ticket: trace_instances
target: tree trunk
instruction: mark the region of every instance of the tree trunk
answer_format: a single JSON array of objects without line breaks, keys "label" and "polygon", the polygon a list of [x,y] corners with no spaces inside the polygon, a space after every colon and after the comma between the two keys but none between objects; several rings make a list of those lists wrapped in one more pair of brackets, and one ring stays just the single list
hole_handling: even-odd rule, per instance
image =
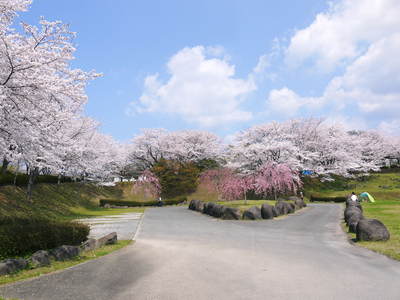
[{"label": "tree trunk", "polygon": [[277,196],[276,191],[277,190],[273,189],[274,193],[274,197],[275,201],[277,200]]},{"label": "tree trunk", "polygon": [[8,166],[10,162],[11,161],[8,161],[4,156],[3,160],[2,165],[0,172],[1,175],[4,175],[6,173]]},{"label": "tree trunk", "polygon": [[247,205],[247,194],[245,191],[244,195],[245,201],[245,205]]},{"label": "tree trunk", "polygon": [[61,174],[58,174],[58,178],[57,183],[59,186],[61,183]]},{"label": "tree trunk", "polygon": [[36,178],[38,174],[38,170],[39,171],[37,167],[34,168],[30,168],[29,177],[28,179],[27,194],[28,201],[32,202],[32,195],[33,185]]},{"label": "tree trunk", "polygon": [[15,187],[17,184],[17,178],[19,170],[20,165],[20,161],[18,159],[17,166],[16,170],[15,172],[14,179],[13,183]]}]

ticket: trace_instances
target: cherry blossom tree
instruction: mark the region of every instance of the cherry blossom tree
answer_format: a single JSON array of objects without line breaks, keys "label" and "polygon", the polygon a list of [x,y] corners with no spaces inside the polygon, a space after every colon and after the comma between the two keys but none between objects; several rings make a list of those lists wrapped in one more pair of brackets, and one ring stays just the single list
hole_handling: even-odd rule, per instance
[{"label": "cherry blossom tree", "polygon": [[0,145],[2,151],[3,165],[5,169],[10,161],[23,161],[28,167],[29,178],[28,195],[35,177],[42,170],[52,170],[57,173],[63,171],[63,157],[69,148],[76,143],[78,136],[65,134],[74,124],[70,121],[79,119],[87,99],[85,89],[87,82],[98,76],[98,74],[70,68],[70,62],[73,58],[75,49],[72,43],[75,34],[69,30],[68,26],[58,22],[51,22],[41,19],[39,27],[22,23],[22,30],[16,31],[10,27],[17,11],[26,9],[31,1],[11,0],[1,0],[0,5]]},{"label": "cherry blossom tree", "polygon": [[229,163],[243,170],[254,171],[267,162],[284,163],[294,170],[300,171],[305,170],[311,170],[320,175],[336,174],[346,176],[356,173],[366,173],[371,170],[378,170],[387,152],[388,144],[382,136],[376,132],[370,131],[348,131],[340,124],[328,124],[319,119],[300,119],[287,121],[282,123],[274,122],[255,126],[237,134],[234,143],[228,148],[227,155]]},{"label": "cherry blossom tree", "polygon": [[210,192],[216,192],[218,196],[219,197],[223,195],[224,186],[226,185],[226,182],[232,180],[232,184],[233,182],[233,178],[235,177],[235,173],[233,169],[229,168],[221,168],[217,169],[213,169],[207,170],[201,173],[200,176],[200,183]]},{"label": "cherry blossom tree", "polygon": [[289,192],[296,193],[299,188],[301,188],[302,184],[297,171],[292,170],[290,167],[284,164],[280,164],[273,162],[267,162],[260,167],[254,177],[254,183],[253,188],[257,194],[273,194],[276,201],[278,194],[283,194]]},{"label": "cherry blossom tree", "polygon": [[218,159],[221,151],[219,138],[215,135],[211,133],[203,131],[189,130],[170,132],[164,129],[144,129],[141,134],[134,137],[130,146],[131,150],[129,155],[131,162],[135,164],[139,169],[143,170],[151,168],[162,159],[178,161],[182,162],[197,161],[204,159]]},{"label": "cherry blossom tree", "polygon": [[149,170],[145,170],[139,177],[134,184],[133,188],[134,192],[136,192],[140,191],[147,197],[159,197],[161,194],[162,188],[160,182],[158,178],[154,173]]},{"label": "cherry blossom tree", "polygon": [[222,188],[222,192],[223,198],[227,200],[244,199],[247,205],[247,192],[254,189],[254,177],[255,176],[251,175],[232,174],[223,180]]}]

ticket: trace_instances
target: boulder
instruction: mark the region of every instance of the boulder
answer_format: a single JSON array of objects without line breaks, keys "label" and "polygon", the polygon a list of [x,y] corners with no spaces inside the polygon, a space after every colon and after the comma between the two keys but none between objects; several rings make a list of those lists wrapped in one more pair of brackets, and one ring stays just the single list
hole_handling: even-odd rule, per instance
[{"label": "boulder", "polygon": [[79,255],[80,253],[80,248],[77,246],[72,246],[64,245],[59,247],[58,247],[50,251],[50,256],[52,257],[57,261],[63,261],[71,259]]},{"label": "boulder", "polygon": [[290,201],[295,201],[293,202],[298,201],[302,201],[302,199],[300,197],[296,196],[292,196],[288,197],[289,202]]},{"label": "boulder", "polygon": [[383,223],[376,219],[361,219],[358,223],[356,229],[356,239],[359,241],[385,241],[390,239],[390,234],[389,232]]},{"label": "boulder", "polygon": [[273,214],[274,217],[278,217],[279,215],[279,214],[275,206],[272,206],[272,210]]},{"label": "boulder", "polygon": [[363,210],[362,205],[359,203],[361,202],[350,200],[351,201],[347,200],[346,203],[346,208],[352,207],[356,207],[360,209],[362,212]]},{"label": "boulder", "polygon": [[107,208],[111,208],[111,205],[110,204],[106,204],[102,207]]},{"label": "boulder", "polygon": [[271,205],[264,203],[261,207],[261,215],[263,219],[272,219],[274,218],[274,214],[273,210],[275,208]]},{"label": "boulder", "polygon": [[7,259],[3,261],[0,262],[0,275],[5,275],[14,273],[20,270],[25,269],[28,265],[28,261],[24,259],[20,258],[16,259]]},{"label": "boulder", "polygon": [[206,215],[211,215],[211,212],[213,208],[216,204],[212,202],[207,202],[209,203],[204,204],[203,213],[208,214]]},{"label": "boulder", "polygon": [[289,213],[294,213],[296,208],[294,203],[287,203],[289,204],[289,208],[288,213],[291,214]]},{"label": "boulder", "polygon": [[223,214],[221,218],[225,220],[239,220],[241,217],[241,213],[239,209],[237,208],[225,207]]},{"label": "boulder", "polygon": [[96,239],[90,238],[88,240],[82,243],[81,248],[84,251],[91,251],[96,249],[96,241],[97,243]]},{"label": "boulder", "polygon": [[260,219],[262,218],[261,213],[261,209],[259,207],[255,206],[254,206],[244,211],[243,215],[243,219],[250,220],[255,220]]},{"label": "boulder", "polygon": [[117,234],[116,232],[112,232],[112,233],[106,235],[98,239],[97,238],[96,244],[96,248],[99,248],[105,245],[114,244],[117,242],[118,238],[117,239]]},{"label": "boulder", "polygon": [[351,206],[347,208],[346,208],[344,212],[344,219],[347,224],[349,219],[352,215],[357,214],[362,215],[362,211],[356,207],[355,206]]},{"label": "boulder", "polygon": [[200,201],[198,201],[197,203],[196,201],[195,210],[199,212],[203,212],[204,206],[204,202]]},{"label": "boulder", "polygon": [[211,216],[218,218],[222,217],[225,207],[223,205],[215,204],[214,204],[210,212]]},{"label": "boulder", "polygon": [[301,209],[305,207],[306,207],[306,203],[301,199],[297,199],[299,200],[295,200],[294,202],[296,209]]},{"label": "boulder", "polygon": [[349,232],[354,233],[356,233],[356,228],[358,223],[362,218],[363,220],[363,215],[361,214],[356,214],[358,213],[351,215],[349,219],[348,220]]},{"label": "boulder", "polygon": [[194,199],[192,200],[191,201],[189,205],[189,209],[201,212],[203,212],[204,204],[203,202],[199,200]]},{"label": "boulder", "polygon": [[32,255],[30,259],[31,264],[35,267],[49,266],[51,264],[49,252],[44,250],[39,250]]},{"label": "boulder", "polygon": [[200,201],[198,200],[192,199],[189,204],[188,208],[191,210],[195,210],[196,207],[196,203]]},{"label": "boulder", "polygon": [[285,215],[289,213],[292,209],[289,204],[288,202],[280,200],[281,201],[276,202],[275,207],[279,215]]}]

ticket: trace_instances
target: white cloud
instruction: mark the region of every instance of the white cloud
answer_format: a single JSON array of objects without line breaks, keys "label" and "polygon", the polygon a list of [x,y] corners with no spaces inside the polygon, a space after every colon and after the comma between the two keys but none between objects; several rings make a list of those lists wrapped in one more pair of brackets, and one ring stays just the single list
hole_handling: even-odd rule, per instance
[{"label": "white cloud", "polygon": [[343,1],[332,2],[328,12],[318,14],[312,24],[306,28],[297,31],[291,39],[286,52],[286,62],[295,67],[308,59],[316,63],[320,70],[332,70],[340,63],[344,63],[350,61],[360,55],[368,44],[378,40],[383,36],[389,35],[399,31],[400,23],[400,1],[396,0],[341,0]]},{"label": "white cloud", "polygon": [[292,117],[299,113],[300,109],[305,109],[309,111],[314,111],[321,107],[321,98],[306,97],[302,97],[298,95],[293,91],[285,87],[281,89],[274,89],[270,91],[267,101],[267,108],[269,112],[274,112],[286,117]]},{"label": "white cloud", "polygon": [[335,98],[339,100],[347,101],[349,104],[353,103],[357,104],[361,112],[366,113],[381,113],[400,116],[400,58],[398,55],[400,48],[400,33],[385,37],[374,43],[370,46],[367,52],[359,57],[351,64],[346,69],[344,74],[333,79],[327,88],[325,97],[329,100]]},{"label": "white cloud", "polygon": [[331,5],[328,12],[318,14],[312,24],[304,29],[297,31],[291,39],[285,54],[285,59],[289,64],[310,67],[310,60],[312,66],[322,71],[333,70],[340,65],[343,71],[331,79],[321,96],[313,98],[303,97],[288,89],[271,91],[268,102],[272,108],[286,112],[291,116],[305,109],[321,108],[320,113],[332,119],[338,118],[359,124],[359,127],[373,126],[382,120],[381,126],[387,128],[397,126],[400,115],[400,58],[398,54],[400,50],[400,1],[394,0],[343,0]]},{"label": "white cloud", "polygon": [[207,48],[200,46],[191,48],[184,48],[177,53],[168,61],[167,66],[170,77],[166,82],[161,81],[158,74],[148,76],[145,80],[143,93],[138,102],[131,103],[130,108],[135,107],[136,112],[164,112],[179,115],[189,122],[197,123],[203,126],[212,126],[237,121],[246,121],[252,118],[252,113],[241,109],[240,105],[245,96],[256,89],[255,84],[251,78],[245,79],[234,78],[236,66],[229,64],[226,58],[206,57],[211,54],[219,56],[225,54],[222,48]]},{"label": "white cloud", "polygon": [[269,59],[269,55],[265,54],[260,56],[257,64],[253,69],[253,73],[257,73],[256,74],[264,72],[270,64]]}]

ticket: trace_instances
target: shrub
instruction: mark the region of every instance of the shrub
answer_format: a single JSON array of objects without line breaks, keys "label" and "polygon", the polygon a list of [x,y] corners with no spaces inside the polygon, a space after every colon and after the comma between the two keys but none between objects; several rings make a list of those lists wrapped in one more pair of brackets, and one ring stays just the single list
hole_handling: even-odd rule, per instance
[{"label": "shrub", "polygon": [[161,159],[151,170],[158,178],[161,185],[161,196],[166,199],[173,198],[177,197],[181,195],[187,195],[192,193],[196,190],[198,183],[198,179],[200,171],[196,164],[192,162],[184,163],[176,161],[170,160]]},{"label": "shrub", "polygon": [[[157,201],[147,201],[145,202],[131,201],[112,199],[101,199],[100,202],[100,206],[104,207],[107,204],[114,206],[126,206],[130,207],[145,206],[156,206],[160,203]],[[186,201],[187,200],[186,196],[181,196],[177,197],[168,199],[164,199],[163,202],[164,205],[174,205],[182,203]]]},{"label": "shrub", "polygon": [[[40,175],[35,178],[35,183],[44,183],[57,184],[58,182],[58,176],[52,175]],[[14,180],[15,174],[9,172],[4,173],[6,174],[0,175],[0,185],[12,185],[14,184]],[[26,174],[22,174],[20,172],[17,176],[16,185],[19,186],[23,186],[27,185],[29,178],[30,177]],[[67,182],[71,182],[73,181],[71,177],[64,177],[64,175],[61,179],[62,184],[63,183]]]},{"label": "shrub", "polygon": [[89,232],[89,227],[83,224],[67,221],[58,221],[46,219],[32,218],[22,218],[0,217],[0,259],[16,256],[22,256],[40,250],[44,250],[54,248],[63,245],[78,245],[87,239]]},{"label": "shrub", "polygon": [[329,197],[317,196],[311,195],[310,200],[312,202],[338,202],[346,202],[347,198],[348,197]]},{"label": "shrub", "polygon": [[176,205],[184,202],[187,201],[187,197],[185,196],[179,196],[177,197],[163,200],[163,203],[166,205]]}]

